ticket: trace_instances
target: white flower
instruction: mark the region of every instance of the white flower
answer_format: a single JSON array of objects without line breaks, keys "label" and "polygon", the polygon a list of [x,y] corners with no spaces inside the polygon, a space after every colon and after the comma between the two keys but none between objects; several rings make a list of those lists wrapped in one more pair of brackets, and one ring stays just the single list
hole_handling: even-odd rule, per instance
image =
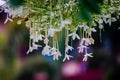
[{"label": "white flower", "polygon": [[4,22],[5,25],[8,21],[14,22],[13,21],[12,19],[8,17],[8,13],[7,16],[7,17],[5,21]]},{"label": "white flower", "polygon": [[73,47],[72,47],[68,45],[67,45],[65,49],[65,51],[67,54],[69,50],[72,51],[73,49]]},{"label": "white flower", "polygon": [[39,40],[43,40],[44,36],[44,35],[38,33],[38,31],[35,31],[34,28],[30,28],[30,39],[33,39],[34,42],[38,42]]},{"label": "white flower", "polygon": [[64,20],[62,21],[61,22],[60,28],[61,30],[64,26],[65,28],[65,25],[73,23],[69,20]]},{"label": "white flower", "polygon": [[79,49],[79,53],[83,53],[84,50],[87,50],[88,46],[87,48],[88,44],[88,39],[90,38],[82,38],[82,39],[78,48]]},{"label": "white flower", "polygon": [[30,45],[29,47],[29,51],[28,49],[27,54],[33,51],[33,50],[37,50],[39,46],[40,48],[41,46],[42,45],[38,45],[33,42],[31,47]]},{"label": "white flower", "polygon": [[4,5],[6,2],[4,0],[0,0],[0,6]]},{"label": "white flower", "polygon": [[48,36],[53,37],[55,32],[61,31],[60,30],[52,28],[51,26],[48,30]]},{"label": "white flower", "polygon": [[30,46],[28,52],[27,50],[27,54],[28,54],[34,50],[33,47]]},{"label": "white flower", "polygon": [[32,45],[33,49],[37,50],[38,48],[39,47],[43,47],[40,45],[34,43],[36,42],[33,42]]},{"label": "white flower", "polygon": [[93,57],[92,54],[93,53],[86,53],[84,56],[83,61],[87,61],[88,57]]},{"label": "white flower", "polygon": [[80,39],[79,35],[75,32],[72,33],[68,35],[69,37],[72,36],[72,39],[75,40],[75,38]]},{"label": "white flower", "polygon": [[83,53],[84,49],[87,49],[87,46],[83,45],[81,45],[77,48],[79,49],[79,53]]},{"label": "white flower", "polygon": [[86,25],[85,24],[83,28],[85,32],[86,31],[88,31],[86,30],[90,28]]},{"label": "white flower", "polygon": [[69,20],[65,20],[61,22],[64,24],[71,24],[71,21]]},{"label": "white flower", "polygon": [[35,36],[34,32],[34,28],[30,28],[30,39],[34,39],[34,34]]},{"label": "white flower", "polygon": [[66,60],[71,60],[69,59],[74,57],[65,53],[65,58],[64,56],[63,62]]},{"label": "white flower", "polygon": [[53,60],[58,60],[59,56],[62,56],[59,50],[53,47],[51,50],[51,55],[53,55]]},{"label": "white flower", "polygon": [[81,40],[80,45],[83,45],[86,39],[85,38],[81,38],[83,39]]},{"label": "white flower", "polygon": [[19,16],[22,16],[23,10],[23,6],[21,6],[15,9],[15,14]]},{"label": "white flower", "polygon": [[104,25],[103,27],[103,20],[106,22],[106,19],[102,19],[104,20],[100,19],[99,18],[98,24],[99,22],[99,29],[103,29]]},{"label": "white flower", "polygon": [[79,28],[83,28],[84,31],[88,31],[86,30],[90,28],[85,24],[81,24],[83,25],[78,25]]},{"label": "white flower", "polygon": [[78,46],[79,51],[77,52],[82,53],[83,53],[84,49],[81,45],[79,48]]},{"label": "white flower", "polygon": [[31,21],[29,20],[27,21],[26,22],[26,27],[30,27],[31,25]]},{"label": "white flower", "polygon": [[36,41],[34,42],[38,42],[40,39],[42,41],[44,37],[44,35],[40,34],[39,35],[37,30],[35,35],[33,35],[34,38],[32,39]]},{"label": "white flower", "polygon": [[116,21],[118,20],[114,17],[110,17],[107,22],[109,23],[109,26],[111,26],[111,23]]},{"label": "white flower", "polygon": [[89,28],[88,31],[86,31],[89,35],[90,37],[92,33],[92,32],[96,32],[96,29],[94,28]]},{"label": "white flower", "polygon": [[90,28],[90,29],[92,32],[96,32],[96,29],[94,28]]},{"label": "white flower", "polygon": [[109,16],[110,15],[106,15],[104,17],[103,15],[103,20],[107,25],[107,19]]},{"label": "white flower", "polygon": [[80,25],[77,26],[80,28],[82,28],[86,25],[84,24]]},{"label": "white flower", "polygon": [[103,19],[107,25],[108,22],[109,26],[111,26],[111,23],[117,21],[117,19],[116,18],[111,16],[111,14],[107,14],[109,15],[105,15],[103,18]]},{"label": "white flower", "polygon": [[51,54],[51,47],[48,45],[47,45],[43,48],[42,53],[42,55],[46,56],[44,55],[51,56],[50,52]]},{"label": "white flower", "polygon": [[104,25],[103,27],[103,24],[99,24],[99,29],[103,29]]},{"label": "white flower", "polygon": [[49,42],[49,39],[46,37],[44,40],[44,44],[46,44],[46,46]]},{"label": "white flower", "polygon": [[103,20],[100,18],[98,22],[99,24],[103,24]]},{"label": "white flower", "polygon": [[42,41],[45,36],[41,34],[40,33],[37,37],[37,39]]},{"label": "white flower", "polygon": [[10,13],[10,9],[11,10],[9,5],[5,5],[1,6],[5,9],[4,10],[5,13]]},{"label": "white flower", "polygon": [[22,23],[22,20],[18,20],[17,23],[18,25]]}]

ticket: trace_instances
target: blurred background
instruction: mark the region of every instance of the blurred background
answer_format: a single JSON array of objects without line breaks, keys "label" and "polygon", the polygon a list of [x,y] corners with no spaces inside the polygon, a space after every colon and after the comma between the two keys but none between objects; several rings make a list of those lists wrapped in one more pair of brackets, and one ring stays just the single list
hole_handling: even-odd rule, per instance
[{"label": "blurred background", "polygon": [[[92,50],[93,54],[94,57],[90,59],[86,62],[82,62],[82,59],[79,54],[78,56],[77,50],[75,50],[71,52],[73,56],[75,56],[72,60],[64,62],[58,61],[53,61],[51,57],[41,56],[41,48],[27,55],[26,53],[29,47],[29,29],[26,28],[24,22],[22,24],[18,25],[17,22],[18,19],[14,19],[14,22],[6,23],[8,24],[4,25],[4,21],[6,17],[6,14],[3,12],[0,13],[0,80],[120,80],[120,28],[119,30],[120,24],[120,20],[115,21],[117,22],[112,23],[111,27],[107,24],[106,24],[104,29],[101,34],[102,36],[101,38],[100,35],[100,31],[98,28],[96,33],[93,34],[93,38],[95,39],[95,44],[89,47]],[[79,42],[77,39],[74,43],[75,43],[74,47],[78,47],[77,46]]]}]

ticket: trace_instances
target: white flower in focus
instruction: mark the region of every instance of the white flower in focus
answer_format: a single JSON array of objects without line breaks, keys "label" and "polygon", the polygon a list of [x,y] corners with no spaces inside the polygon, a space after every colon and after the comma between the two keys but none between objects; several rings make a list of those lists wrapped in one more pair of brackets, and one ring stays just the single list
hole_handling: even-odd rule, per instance
[{"label": "white flower in focus", "polygon": [[75,38],[80,39],[79,35],[75,32],[72,33],[68,35],[70,37],[71,35],[73,40],[77,39]]},{"label": "white flower in focus", "polygon": [[88,59],[88,57],[93,57],[92,54],[93,53],[86,53],[84,56],[83,61],[87,61]]},{"label": "white flower in focus", "polygon": [[50,52],[51,54],[51,47],[48,45],[47,45],[43,48],[42,53],[42,55],[46,56],[44,55],[51,56]]},{"label": "white flower in focus", "polygon": [[74,57],[65,53],[65,58],[64,56],[63,62],[66,60],[71,60],[69,59]]},{"label": "white flower in focus", "polygon": [[67,45],[65,49],[65,53],[68,53],[69,49],[71,52],[74,48],[68,45]]},{"label": "white flower in focus", "polygon": [[51,50],[51,55],[53,55],[53,60],[58,60],[58,58],[62,56],[59,50],[53,47]]}]

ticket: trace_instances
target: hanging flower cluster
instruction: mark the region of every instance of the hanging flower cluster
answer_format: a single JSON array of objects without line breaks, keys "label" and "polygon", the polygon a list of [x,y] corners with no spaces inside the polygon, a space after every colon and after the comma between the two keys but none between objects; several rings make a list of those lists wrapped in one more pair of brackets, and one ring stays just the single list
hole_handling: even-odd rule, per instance
[{"label": "hanging flower cluster", "polygon": [[[92,21],[91,22],[79,21],[77,17],[75,15],[80,11],[77,6],[78,4],[77,0],[69,0],[65,2],[64,0],[42,0],[42,3],[41,0],[35,1],[37,0],[26,0],[28,1],[24,5],[17,8],[13,8],[8,5],[10,4],[6,4],[2,6],[4,10],[7,14],[7,17],[4,23],[5,24],[9,21],[13,21],[12,19],[16,17],[23,17],[16,23],[21,24],[23,20],[24,22],[25,20],[26,27],[28,27],[30,31],[29,50],[27,51],[27,55],[28,54],[34,50],[36,50],[40,47],[43,47],[41,54],[45,56],[53,56],[53,60],[57,60],[61,57],[63,53],[61,53],[60,48],[59,44],[63,44],[58,42],[60,41],[59,40],[61,35],[58,36],[57,34],[61,34],[61,32],[64,32],[65,38],[65,48],[63,61],[67,60],[71,60],[69,59],[74,57],[69,54],[74,48],[72,46],[73,44],[70,45],[69,43],[69,39],[73,40],[74,41],[76,39],[80,40],[80,43],[78,47],[78,52],[80,53],[84,53],[84,56],[83,61],[87,61],[88,57],[94,57],[91,55],[93,54],[88,52],[88,46],[94,44],[94,40],[92,37],[92,33],[97,31],[96,30],[94,26],[95,26],[98,24],[99,29],[102,30],[104,27],[104,23],[107,24],[112,25],[110,24],[118,19],[119,19],[120,13],[120,1],[116,0],[111,0],[111,4],[109,4],[108,5],[107,0],[104,0],[104,4],[102,5],[100,5],[101,11],[102,11],[100,15],[92,14],[91,13],[92,19]],[[40,41],[44,41],[42,42],[46,45],[44,46],[38,44],[38,43]],[[112,14],[116,14],[118,16],[114,17],[112,16]]]}]

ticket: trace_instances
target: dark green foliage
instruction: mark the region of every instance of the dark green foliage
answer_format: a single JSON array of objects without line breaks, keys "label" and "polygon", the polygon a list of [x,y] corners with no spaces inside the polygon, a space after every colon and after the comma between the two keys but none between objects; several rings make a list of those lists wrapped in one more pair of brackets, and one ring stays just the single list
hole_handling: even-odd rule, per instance
[{"label": "dark green foliage", "polygon": [[25,2],[25,0],[9,0],[10,5],[13,7],[17,7],[23,5]]},{"label": "dark green foliage", "polygon": [[89,12],[86,8],[82,8],[78,14],[77,15],[78,19],[81,21],[90,21],[91,20],[91,16]]},{"label": "dark green foliage", "polygon": [[103,2],[103,0],[77,0],[79,1],[78,6],[78,7],[80,10],[79,14],[78,12],[79,16],[78,14],[79,19],[83,19],[89,21],[91,20],[91,14],[100,14],[100,9],[99,4]]}]

